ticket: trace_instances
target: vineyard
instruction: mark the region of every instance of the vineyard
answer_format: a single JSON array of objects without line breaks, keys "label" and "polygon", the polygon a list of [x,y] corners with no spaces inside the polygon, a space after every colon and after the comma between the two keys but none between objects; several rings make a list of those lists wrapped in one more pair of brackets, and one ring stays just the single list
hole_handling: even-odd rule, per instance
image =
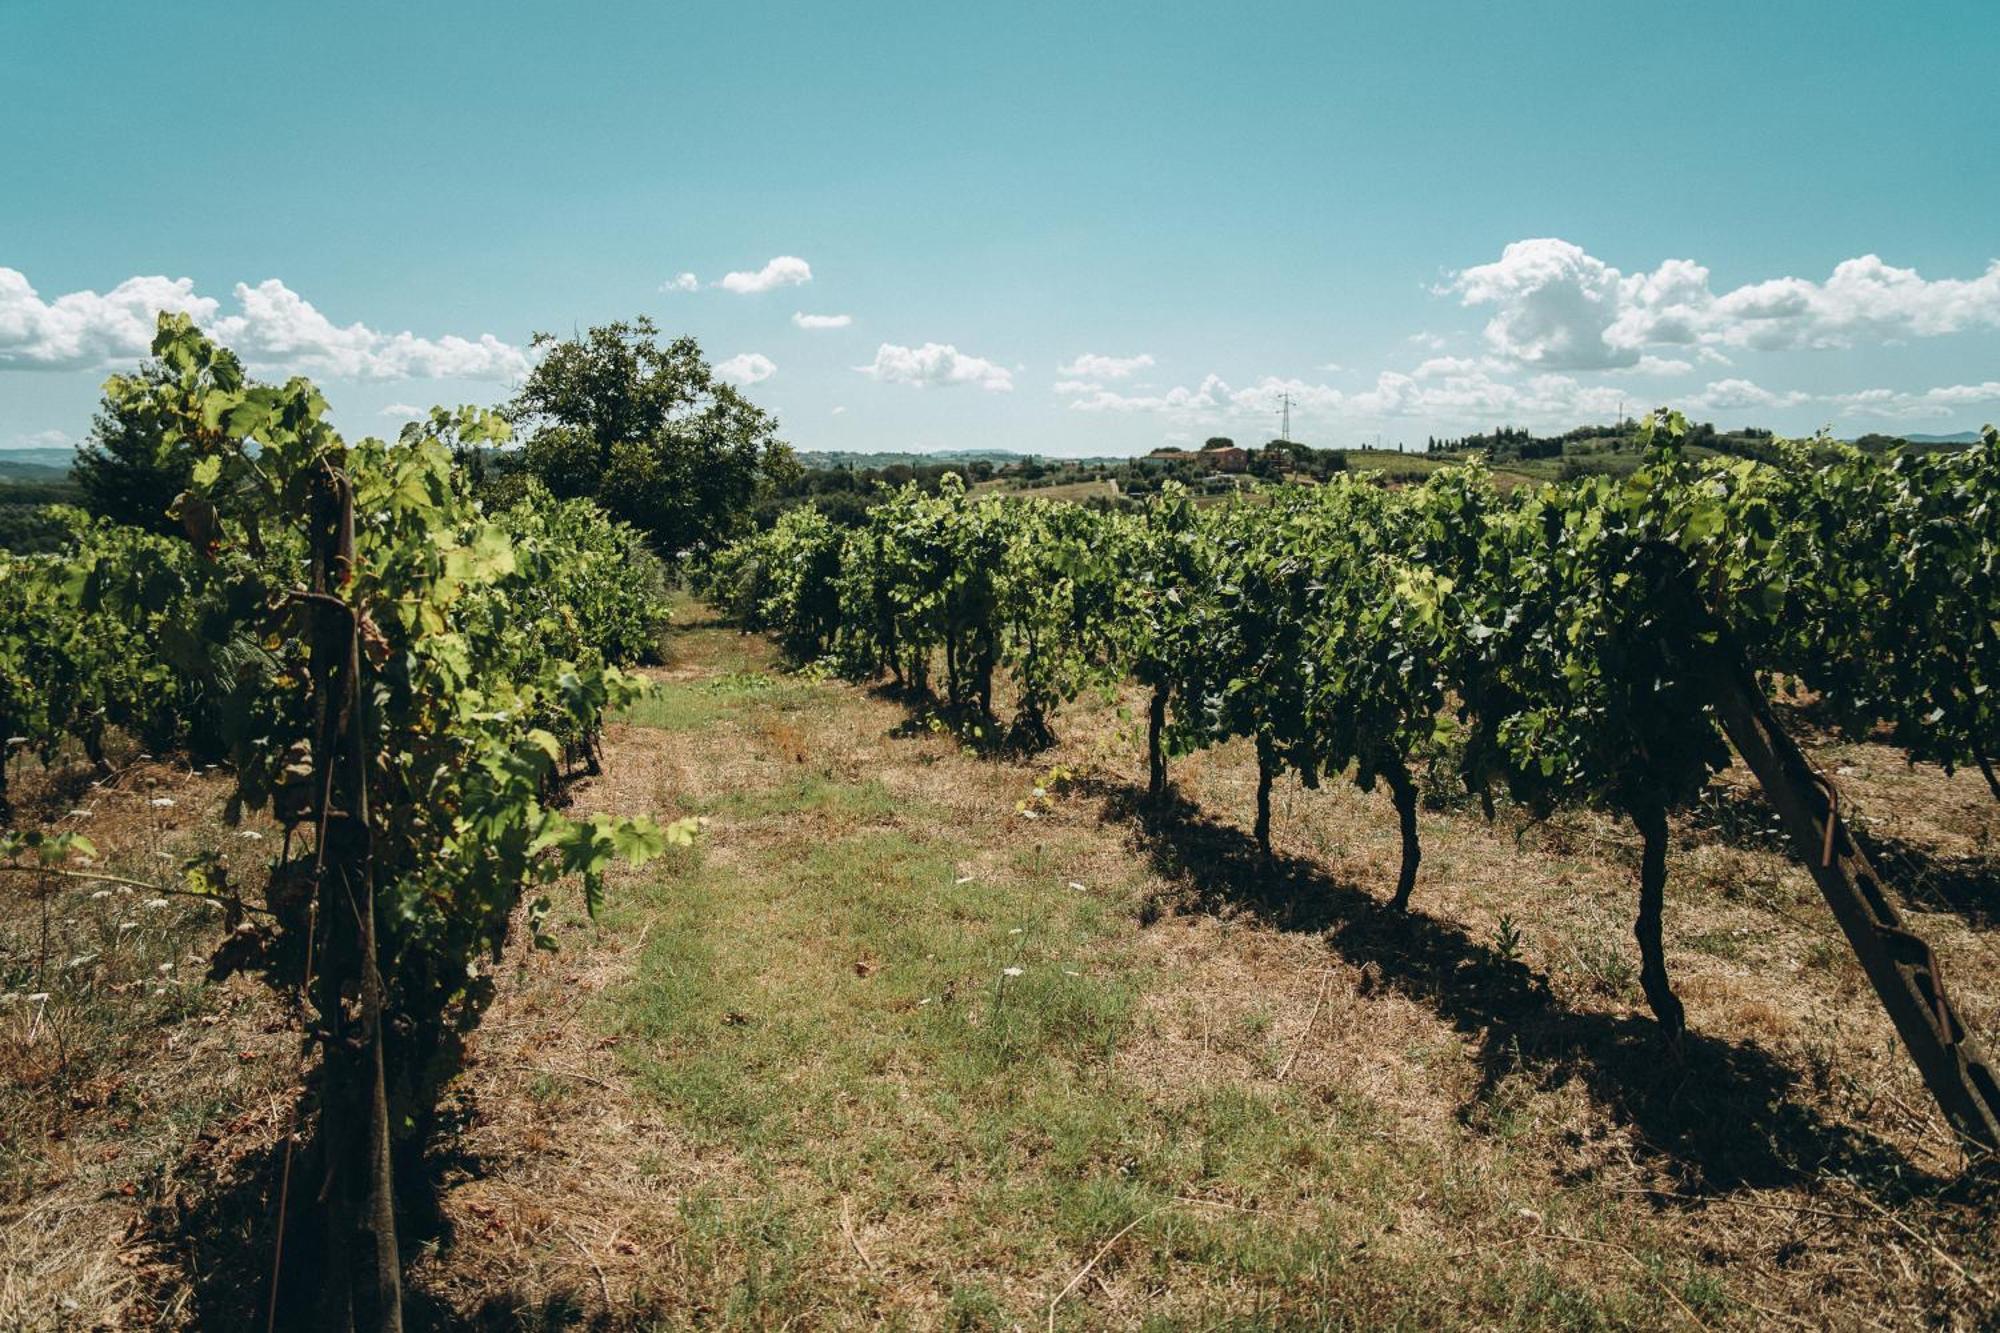
[{"label": "vineyard", "polygon": [[1631,473],[1502,489],[1478,458],[1400,478],[1350,471],[1201,504],[1177,486],[1127,508],[913,484],[880,494],[851,525],[809,506],[673,566],[589,498],[476,489],[472,463],[508,441],[510,421],[486,409],[435,410],[392,442],[343,439],[311,382],[259,385],[184,316],[166,315],[152,349],[161,373],[114,379],[109,398],[159,430],[188,479],[164,534],[64,510],[60,551],[0,557],[0,993],[0,1225],[24,1264],[0,1277],[0,1323],[201,1327],[1053,1326],[1985,1324],[2000,1316],[1992,1189],[2000,1139],[1994,841],[2000,813],[2000,433],[1961,451],[1867,454],[1825,438],[1771,444],[1776,461],[1689,454],[1678,414],[1656,413]]}]

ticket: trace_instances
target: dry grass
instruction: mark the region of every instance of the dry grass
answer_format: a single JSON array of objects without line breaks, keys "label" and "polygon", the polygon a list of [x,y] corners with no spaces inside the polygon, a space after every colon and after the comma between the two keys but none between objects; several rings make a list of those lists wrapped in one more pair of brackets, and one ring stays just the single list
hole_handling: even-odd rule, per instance
[{"label": "dry grass", "polygon": [[[203,972],[222,931],[217,908],[121,884],[0,874],[0,1256],[0,1328],[30,1331],[144,1323],[184,1305],[184,1293],[157,1304],[152,1294],[158,1259],[145,1233],[147,1216],[176,1197],[202,1158],[233,1153],[242,1137],[287,1112],[298,1073],[298,1043],[269,997],[250,981],[210,983]],[[260,842],[218,823],[226,780],[130,755],[113,777],[98,779],[79,764],[33,773],[25,784],[21,820],[84,832],[99,847],[102,872],[172,887],[173,866],[200,849],[217,849],[254,883],[265,855]]]},{"label": "dry grass", "polygon": [[[618,880],[600,922],[571,915],[560,954],[517,950],[456,1091],[463,1128],[440,1158],[441,1222],[410,1264],[422,1318],[441,1327],[1016,1327],[1198,1327],[1983,1327],[2000,1317],[2000,1275],[1983,1203],[1810,882],[1769,843],[1766,816],[1735,773],[1675,829],[1668,953],[1695,1034],[1679,1058],[1661,1049],[1637,992],[1629,932],[1637,857],[1628,829],[1576,813],[1548,825],[1428,809],[1415,913],[1387,911],[1396,835],[1386,798],[1341,785],[1278,792],[1276,865],[1265,868],[1246,846],[1253,768],[1234,746],[1175,764],[1182,808],[1149,832],[1133,810],[1139,740],[1114,704],[1090,699],[1058,719],[1063,745],[1034,761],[978,758],[880,692],[782,674],[762,642],[699,623],[682,634],[661,695],[606,739],[607,775],[577,792],[579,807],[707,818],[699,848]],[[1876,745],[1821,748],[1909,892],[1911,920],[1941,951],[1963,1008],[1997,1045],[1995,808],[1976,780],[1909,768]],[[281,1061],[230,1062],[269,1002],[215,987],[101,1059],[166,1115],[160,1080],[175,1074],[196,1092],[152,1133],[140,1190],[262,1197],[282,1120],[270,1086],[232,1085]],[[6,1324],[65,1288],[57,1266],[14,1259],[19,1235],[78,1265],[76,1324],[131,1322],[149,1307],[169,1326],[240,1327],[257,1293],[193,1292],[185,1269],[161,1265],[137,1282],[118,1255],[169,1256],[108,1241],[142,1212],[104,1187],[130,1167],[70,1165],[70,1183],[49,1188],[17,1162],[10,1145]],[[1056,764],[1077,775],[1031,820],[1015,807]],[[80,1144],[103,1112],[54,1114]]]}]

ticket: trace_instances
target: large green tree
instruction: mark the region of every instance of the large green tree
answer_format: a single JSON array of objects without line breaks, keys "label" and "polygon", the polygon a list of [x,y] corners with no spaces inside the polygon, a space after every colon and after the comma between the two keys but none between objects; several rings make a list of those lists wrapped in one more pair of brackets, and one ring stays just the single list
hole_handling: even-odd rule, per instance
[{"label": "large green tree", "polygon": [[662,341],[652,320],[642,317],[592,328],[580,337],[535,336],[545,353],[505,412],[526,437],[521,463],[559,497],[593,496],[615,516],[643,529],[667,554],[722,544],[745,529],[760,491],[788,477],[799,467],[789,447],[776,438],[776,420],[715,375],[692,337]]}]

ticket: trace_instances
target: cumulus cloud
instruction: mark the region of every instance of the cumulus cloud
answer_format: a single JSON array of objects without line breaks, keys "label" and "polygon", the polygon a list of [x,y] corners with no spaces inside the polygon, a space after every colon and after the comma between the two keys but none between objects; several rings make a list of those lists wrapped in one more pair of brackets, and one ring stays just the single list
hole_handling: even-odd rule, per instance
[{"label": "cumulus cloud", "polygon": [[256,369],[367,379],[434,377],[505,380],[527,372],[528,354],[487,334],[474,341],[455,336],[427,340],[408,332],[384,333],[358,323],[338,327],[278,279],[233,288],[239,313],[218,317],[220,301],[196,294],[191,279],[130,277],[103,295],[83,290],[44,302],[20,272],[0,267],[0,366],[72,370],[97,368],[142,357],[150,348],[158,312],[187,313]]},{"label": "cumulus cloud", "polygon": [[779,256],[770,260],[758,271],[733,271],[726,274],[717,285],[730,292],[740,294],[752,294],[766,292],[785,286],[800,285],[810,281],[813,276],[808,262],[795,256]]},{"label": "cumulus cloud", "polygon": [[381,408],[379,415],[385,417],[396,418],[408,421],[420,418],[425,415],[422,409],[413,405],[401,403],[393,403]]},{"label": "cumulus cloud", "polygon": [[65,431],[58,429],[48,429],[42,431],[16,435],[13,440],[13,446],[24,448],[58,448],[72,443],[71,438]]},{"label": "cumulus cloud", "polygon": [[1650,354],[1640,356],[1635,369],[1642,374],[1662,376],[1672,376],[1690,373],[1694,368],[1693,362],[1678,358],[1665,358]]},{"label": "cumulus cloud", "polygon": [[1810,400],[1810,395],[1797,391],[1774,392],[1743,378],[1730,378],[1712,382],[1685,400],[1685,406],[1702,410],[1742,410],[1783,408],[1796,406]]},{"label": "cumulus cloud", "polygon": [[659,290],[664,293],[683,293],[697,291],[700,285],[698,278],[694,273],[684,271],[661,284]]},{"label": "cumulus cloud", "polygon": [[143,356],[151,344],[159,311],[185,313],[204,323],[215,315],[219,302],[195,294],[192,279],[154,276],[129,277],[105,294],[87,290],[69,293],[45,303],[22,272],[0,266],[0,366],[62,370],[98,368],[112,362]]},{"label": "cumulus cloud", "polygon": [[839,329],[849,327],[853,322],[852,316],[845,314],[820,315],[795,312],[792,317],[792,322],[796,327],[806,330],[818,330]]},{"label": "cumulus cloud", "polygon": [[1462,270],[1442,290],[1457,294],[1465,306],[1495,309],[1483,332],[1492,351],[1515,364],[1534,368],[1590,370],[1641,366],[1645,348],[1665,346],[1760,349],[1825,348],[2000,328],[2000,259],[1976,279],[1925,279],[1913,269],[1897,268],[1870,254],[1842,261],[1823,283],[1789,276],[1752,283],[1718,294],[1711,289],[1709,269],[1690,259],[1669,259],[1650,272],[1624,273],[1564,239],[1539,237],[1506,245],[1499,260]]},{"label": "cumulus cloud", "polygon": [[760,353],[746,352],[717,363],[714,367],[714,374],[730,382],[745,385],[758,383],[771,377],[778,369],[772,360]]},{"label": "cumulus cloud", "polygon": [[269,366],[340,378],[385,379],[423,378],[506,379],[525,374],[530,364],[524,351],[485,334],[475,341],[452,335],[437,339],[421,338],[407,331],[393,334],[376,331],[360,323],[339,326],[279,280],[269,279],[253,287],[239,282],[233,292],[242,313],[216,319],[208,330],[253,366]]},{"label": "cumulus cloud", "polygon": [[1057,368],[1057,374],[1077,380],[1099,381],[1123,379],[1142,369],[1150,368],[1156,363],[1150,354],[1122,357],[1086,353],[1078,356],[1070,363]]},{"label": "cumulus cloud", "polygon": [[1126,395],[1088,384],[1068,404],[1073,411],[1111,413],[1156,413],[1178,423],[1212,426],[1253,417],[1268,417],[1289,394],[1295,415],[1324,420],[1341,417],[1356,419],[1417,418],[1443,426],[1489,424],[1502,420],[1523,424],[1573,425],[1580,420],[1609,417],[1618,407],[1622,391],[1608,385],[1586,385],[1569,376],[1542,373],[1519,383],[1499,376],[1493,363],[1466,358],[1437,357],[1425,361],[1412,372],[1382,372],[1370,388],[1352,391],[1293,378],[1266,376],[1245,387],[1235,387],[1213,373],[1194,386],[1179,386],[1158,394]]},{"label": "cumulus cloud", "polygon": [[915,348],[884,343],[879,346],[873,364],[855,368],[861,373],[884,382],[943,387],[973,385],[988,391],[1010,391],[1014,388],[1011,371],[986,359],[961,353],[954,345],[930,343]]},{"label": "cumulus cloud", "polygon": [[1924,419],[1953,417],[1969,408],[2000,403],[2000,380],[1989,380],[1980,383],[1940,386],[1920,391],[1905,391],[1877,388],[1832,396],[1831,402],[1849,412],[1886,418]]}]

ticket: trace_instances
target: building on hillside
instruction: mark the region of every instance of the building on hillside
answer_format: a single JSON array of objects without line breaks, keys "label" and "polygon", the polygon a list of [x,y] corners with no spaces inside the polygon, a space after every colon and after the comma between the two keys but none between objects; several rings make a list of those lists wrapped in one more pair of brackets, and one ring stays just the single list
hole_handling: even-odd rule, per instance
[{"label": "building on hillside", "polygon": [[1158,448],[1148,453],[1147,458],[1164,462],[1186,462],[1202,470],[1227,473],[1242,473],[1248,469],[1251,456],[1249,451],[1235,445],[1233,441],[1219,437],[1211,440],[1198,451],[1192,451],[1169,447]]}]

